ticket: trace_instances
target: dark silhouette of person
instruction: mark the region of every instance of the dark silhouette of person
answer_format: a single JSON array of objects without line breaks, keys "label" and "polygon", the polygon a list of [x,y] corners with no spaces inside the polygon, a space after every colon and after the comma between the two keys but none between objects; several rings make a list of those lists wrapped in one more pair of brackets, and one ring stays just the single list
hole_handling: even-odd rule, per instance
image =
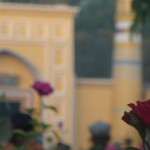
[{"label": "dark silhouette of person", "polygon": [[91,136],[90,141],[91,139],[92,144],[91,148],[88,150],[105,150],[110,139],[110,125],[103,122],[98,121],[98,122],[93,123],[90,127],[89,129]]},{"label": "dark silhouette of person", "polygon": [[59,142],[56,147],[56,150],[71,150],[70,146],[61,142]]}]

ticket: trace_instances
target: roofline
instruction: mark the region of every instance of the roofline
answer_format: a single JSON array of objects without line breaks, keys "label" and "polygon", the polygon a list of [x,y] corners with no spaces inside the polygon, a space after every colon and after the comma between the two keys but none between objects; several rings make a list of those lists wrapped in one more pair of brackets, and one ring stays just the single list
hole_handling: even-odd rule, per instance
[{"label": "roofline", "polygon": [[79,84],[95,84],[99,85],[100,84],[108,85],[112,85],[113,82],[112,79],[108,78],[78,78],[76,80],[78,85]]},{"label": "roofline", "polygon": [[18,3],[0,2],[0,9],[6,9],[4,10],[11,9],[19,10],[28,11],[36,11],[51,12],[61,12],[59,11],[64,12],[72,13],[76,14],[79,10],[79,8],[74,6],[70,6],[66,4],[53,4],[55,5],[49,4],[40,4],[24,3]]}]

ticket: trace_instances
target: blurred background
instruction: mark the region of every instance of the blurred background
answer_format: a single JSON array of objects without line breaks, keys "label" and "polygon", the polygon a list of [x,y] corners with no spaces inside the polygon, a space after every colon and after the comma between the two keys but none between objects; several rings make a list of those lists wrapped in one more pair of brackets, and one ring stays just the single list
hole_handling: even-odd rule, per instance
[{"label": "blurred background", "polygon": [[[131,33],[131,28],[134,16],[131,6],[131,0],[11,0],[1,0],[0,7],[0,93],[5,95],[7,99],[12,105],[12,112],[22,110],[26,107],[34,107],[39,109],[40,105],[40,98],[36,93],[31,90],[31,86],[34,80],[42,80],[50,82],[56,91],[50,96],[42,99],[45,104],[51,104],[57,107],[59,111],[58,115],[44,110],[42,119],[46,122],[51,122],[57,129],[65,142],[71,145],[77,150],[87,149],[90,145],[90,139],[89,126],[94,122],[99,120],[107,123],[111,125],[111,142],[121,142],[126,138],[132,138],[135,145],[140,145],[139,137],[132,127],[128,127],[121,119],[124,111],[128,109],[127,104],[135,101],[149,98],[150,94],[150,89],[149,85],[150,77],[150,70],[149,45],[150,47],[149,25],[146,24],[140,32]],[[10,115],[1,109],[1,117]],[[57,128],[60,122],[62,123],[62,129]],[[1,102],[0,107],[3,107],[3,102]]]}]

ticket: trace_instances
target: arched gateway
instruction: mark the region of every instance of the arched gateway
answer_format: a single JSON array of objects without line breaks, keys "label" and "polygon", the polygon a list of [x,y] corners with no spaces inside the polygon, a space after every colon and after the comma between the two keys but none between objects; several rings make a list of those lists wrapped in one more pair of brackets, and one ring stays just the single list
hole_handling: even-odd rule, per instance
[{"label": "arched gateway", "polygon": [[59,115],[52,114],[48,111],[44,111],[43,120],[50,122],[56,125],[61,121],[63,124],[63,138],[67,143],[71,144],[73,143],[74,135],[73,130],[74,126],[74,122],[73,118],[74,112],[74,69],[73,55],[74,41],[73,37],[74,33],[74,16],[77,11],[77,8],[64,5],[53,5],[55,6],[47,5],[21,4],[6,3],[1,3],[0,6],[0,94],[5,93],[6,97],[9,101],[11,103],[15,104],[16,110],[20,109],[24,109],[24,107],[39,107],[39,97],[30,88],[35,79],[47,81],[51,83],[55,87],[55,92],[50,97],[42,99],[45,104],[51,104],[56,105],[59,109]]}]

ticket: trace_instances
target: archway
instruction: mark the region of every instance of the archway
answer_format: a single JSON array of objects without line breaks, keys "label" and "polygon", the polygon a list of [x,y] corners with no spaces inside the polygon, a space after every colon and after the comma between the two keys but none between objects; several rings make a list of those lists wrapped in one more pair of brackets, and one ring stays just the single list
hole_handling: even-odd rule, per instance
[{"label": "archway", "polygon": [[[11,108],[10,110],[6,110],[4,103],[4,101],[0,101],[0,108],[4,108],[3,111],[0,111],[0,122],[2,119],[3,123],[5,120],[5,128],[6,126],[8,130],[2,129],[4,131],[3,135],[0,137],[0,141],[5,140],[9,137],[9,131],[8,133],[9,124],[8,120],[11,114],[13,114],[20,110],[24,110],[27,107],[34,107],[35,105],[34,99],[33,97],[33,93],[30,88],[30,87],[34,80],[39,78],[40,74],[36,66],[31,63],[32,62],[20,54],[16,53],[12,50],[6,49],[0,49],[0,96],[4,94],[6,98],[7,102]],[[6,130],[7,133],[5,133]]]}]

